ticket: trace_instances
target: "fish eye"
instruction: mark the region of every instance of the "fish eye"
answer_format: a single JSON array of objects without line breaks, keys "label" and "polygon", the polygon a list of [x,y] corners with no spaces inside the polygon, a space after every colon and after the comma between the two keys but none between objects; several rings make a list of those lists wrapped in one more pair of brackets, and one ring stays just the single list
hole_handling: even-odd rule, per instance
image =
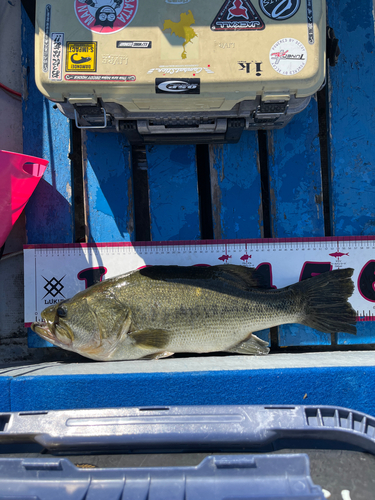
[{"label": "fish eye", "polygon": [[63,318],[67,316],[67,309],[64,307],[61,306],[57,308],[56,312],[59,317]]}]

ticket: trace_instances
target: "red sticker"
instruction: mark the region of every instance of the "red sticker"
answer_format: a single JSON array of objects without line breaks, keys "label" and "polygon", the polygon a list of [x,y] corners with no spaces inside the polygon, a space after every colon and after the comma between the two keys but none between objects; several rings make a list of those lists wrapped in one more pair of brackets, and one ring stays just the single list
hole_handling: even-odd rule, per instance
[{"label": "red sticker", "polygon": [[110,34],[121,30],[130,24],[136,13],[138,5],[138,0],[74,0],[74,9],[77,17],[81,24],[90,31],[102,34]]},{"label": "red sticker", "polygon": [[216,31],[227,31],[250,30],[262,30],[265,28],[265,24],[252,4],[249,0],[226,0],[219,11],[211,25],[211,30]]}]

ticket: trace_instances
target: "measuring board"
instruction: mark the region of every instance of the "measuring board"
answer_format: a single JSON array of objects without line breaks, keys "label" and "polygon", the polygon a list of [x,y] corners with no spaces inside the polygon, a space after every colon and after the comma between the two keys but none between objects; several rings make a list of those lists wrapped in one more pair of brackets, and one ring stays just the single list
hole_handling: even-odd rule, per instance
[{"label": "measuring board", "polygon": [[25,288],[25,327],[41,319],[40,314],[44,308],[69,298],[95,283],[145,266],[160,265],[202,266],[206,265],[233,264],[260,269],[264,274],[270,287],[281,288],[320,273],[335,269],[346,268],[354,268],[353,279],[356,286],[350,301],[357,313],[357,321],[374,321],[375,305],[375,236],[365,237],[282,239],[225,240],[90,244],[44,245],[25,245],[24,250]]}]

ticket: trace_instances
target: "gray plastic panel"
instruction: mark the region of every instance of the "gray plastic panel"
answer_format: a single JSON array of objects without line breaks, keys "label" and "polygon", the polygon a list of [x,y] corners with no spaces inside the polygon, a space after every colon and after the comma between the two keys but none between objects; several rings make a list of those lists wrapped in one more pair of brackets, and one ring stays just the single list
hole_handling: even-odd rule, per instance
[{"label": "gray plastic panel", "polygon": [[321,488],[313,484],[309,474],[309,460],[307,455],[293,455],[234,456],[207,457],[196,467],[179,467],[124,469],[78,469],[66,459],[0,459],[0,500],[51,500],[67,500],[167,500],[233,500],[241,498],[263,500],[323,500],[324,496]]},{"label": "gray plastic panel", "polygon": [[375,454],[375,419],[365,414],[334,406],[257,406],[189,406],[149,408],[125,408],[9,413],[0,413],[0,443],[36,442],[49,450],[57,451],[70,450],[84,450],[119,449],[124,452],[161,451],[244,451],[267,445],[278,439],[323,440],[334,442],[336,447],[342,445],[350,445]]}]

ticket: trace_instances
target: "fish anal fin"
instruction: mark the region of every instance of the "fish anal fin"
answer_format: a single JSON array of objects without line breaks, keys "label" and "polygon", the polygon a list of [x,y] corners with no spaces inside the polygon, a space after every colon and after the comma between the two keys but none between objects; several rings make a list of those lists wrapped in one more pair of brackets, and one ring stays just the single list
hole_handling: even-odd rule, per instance
[{"label": "fish anal fin", "polygon": [[134,340],[136,346],[141,348],[148,349],[158,349],[163,350],[168,345],[170,338],[171,333],[168,331],[160,329],[146,329],[132,332],[128,335]]},{"label": "fish anal fin", "polygon": [[250,334],[248,338],[242,341],[238,344],[229,349],[226,350],[226,352],[248,355],[265,355],[269,353],[268,342],[262,340],[254,334]]},{"label": "fish anal fin", "polygon": [[140,359],[147,360],[156,360],[168,357],[173,355],[175,353],[173,352],[164,351],[162,352],[161,352],[149,355],[142,358]]}]

